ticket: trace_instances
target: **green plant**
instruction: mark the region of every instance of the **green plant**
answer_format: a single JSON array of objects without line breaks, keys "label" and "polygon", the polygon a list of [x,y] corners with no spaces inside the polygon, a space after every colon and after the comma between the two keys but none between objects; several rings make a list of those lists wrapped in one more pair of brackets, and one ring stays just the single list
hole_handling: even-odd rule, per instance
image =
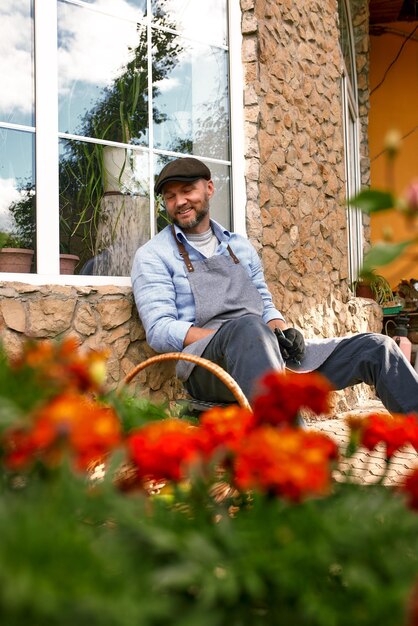
[{"label": "green plant", "polygon": [[354,291],[361,296],[360,289],[362,285],[370,289],[371,296],[378,304],[383,305],[394,301],[394,295],[390,285],[386,278],[373,272],[371,272],[366,275],[360,276],[354,284]]},{"label": "green plant", "polygon": [[0,249],[7,248],[18,248],[23,249],[27,248],[30,243],[23,238],[11,233],[0,232]]},{"label": "green plant", "polygon": [[[0,351],[0,615],[7,626],[46,624],[50,626],[166,626],[261,626],[277,624],[308,626],[385,626],[417,624],[412,597],[418,574],[418,516],[407,504],[418,506],[418,474],[409,491],[384,487],[381,480],[368,486],[352,482],[345,469],[337,482],[330,478],[337,462],[336,447],[325,435],[294,428],[295,395],[303,406],[324,410],[329,387],[318,377],[272,377],[266,413],[249,412],[234,406],[205,414],[197,425],[170,418],[166,410],[130,396],[127,389],[117,394],[105,390],[103,354],[80,353],[72,339],[60,343],[42,342],[26,344],[20,359],[11,361]],[[376,415],[352,420],[350,439],[343,462],[361,445],[372,448],[377,440],[385,442],[388,465],[395,450],[411,440],[418,446],[418,431],[415,418],[397,417],[390,419]],[[198,462],[192,451],[208,451],[213,443],[215,455]],[[145,479],[151,466],[166,476],[166,480]],[[250,474],[255,481],[250,492],[242,486]],[[262,434],[266,445],[247,446]],[[297,393],[282,396],[289,383]],[[280,407],[283,424],[274,423]],[[263,413],[269,424],[257,424]]]}]

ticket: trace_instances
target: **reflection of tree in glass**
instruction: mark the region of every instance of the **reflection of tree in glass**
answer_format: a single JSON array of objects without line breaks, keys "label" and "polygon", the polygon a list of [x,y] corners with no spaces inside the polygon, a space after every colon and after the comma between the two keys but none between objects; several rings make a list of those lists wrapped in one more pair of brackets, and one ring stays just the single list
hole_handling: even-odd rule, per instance
[{"label": "reflection of tree in glass", "polygon": [[9,211],[13,219],[14,224],[9,241],[15,241],[12,247],[16,247],[34,249],[35,245],[35,184],[30,180],[26,180],[18,183],[18,190],[21,197],[19,201],[14,202],[9,206]]},{"label": "reflection of tree in glass", "polygon": [[[146,143],[148,128],[148,55],[146,31],[140,23],[137,28],[138,36],[138,45],[130,50],[131,60],[123,67],[111,86],[104,89],[102,98],[84,115],[78,134],[95,138],[137,145]],[[104,145],[75,141],[66,141],[60,161],[60,215],[62,225],[72,226],[72,234],[79,233],[87,250],[79,248],[75,251],[81,257],[98,252],[95,242],[97,227],[100,220],[101,204],[103,195],[104,167],[103,161]],[[152,52],[152,75],[153,85],[168,75],[177,63],[177,58],[181,51],[181,47],[176,41],[176,35],[165,30],[153,29]],[[166,28],[175,29],[175,24],[169,22],[164,13],[165,0],[160,0],[153,13],[159,18],[159,25]],[[161,123],[165,117],[154,107],[153,116],[154,123]],[[129,164],[128,154],[125,149],[125,163],[119,176],[120,180],[124,170]],[[154,85],[152,95],[157,96],[158,90]]]}]

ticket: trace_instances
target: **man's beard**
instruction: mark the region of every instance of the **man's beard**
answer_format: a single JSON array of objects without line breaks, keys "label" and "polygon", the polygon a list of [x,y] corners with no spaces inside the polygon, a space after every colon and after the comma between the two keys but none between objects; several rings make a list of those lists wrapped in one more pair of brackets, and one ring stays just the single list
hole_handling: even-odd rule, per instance
[{"label": "man's beard", "polygon": [[208,214],[209,208],[209,203],[208,202],[199,210],[195,209],[195,217],[193,220],[189,221],[185,224],[181,223],[181,221],[175,218],[172,219],[173,223],[184,231],[187,231],[191,229],[196,227],[204,218]]}]

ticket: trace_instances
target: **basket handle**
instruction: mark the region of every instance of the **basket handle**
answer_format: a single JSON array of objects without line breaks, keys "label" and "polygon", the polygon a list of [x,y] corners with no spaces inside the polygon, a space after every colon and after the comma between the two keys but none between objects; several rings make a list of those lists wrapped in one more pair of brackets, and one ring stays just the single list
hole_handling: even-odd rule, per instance
[{"label": "basket handle", "polygon": [[240,407],[251,411],[250,405],[246,397],[237,383],[222,367],[205,358],[186,353],[179,353],[172,352],[161,354],[151,357],[134,367],[126,376],[123,382],[127,385],[141,371],[150,365],[163,361],[176,360],[184,360],[192,362],[205,368],[220,379],[232,393],[237,401]]}]

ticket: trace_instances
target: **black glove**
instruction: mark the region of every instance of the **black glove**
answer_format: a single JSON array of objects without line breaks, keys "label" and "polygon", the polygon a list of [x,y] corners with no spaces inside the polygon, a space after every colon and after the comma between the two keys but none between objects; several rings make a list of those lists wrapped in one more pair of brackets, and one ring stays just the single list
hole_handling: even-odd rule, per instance
[{"label": "black glove", "polygon": [[275,328],[274,331],[276,335],[281,353],[284,360],[286,361],[290,360],[299,365],[305,354],[305,342],[301,332],[294,328],[289,328],[282,331],[278,328]]}]

